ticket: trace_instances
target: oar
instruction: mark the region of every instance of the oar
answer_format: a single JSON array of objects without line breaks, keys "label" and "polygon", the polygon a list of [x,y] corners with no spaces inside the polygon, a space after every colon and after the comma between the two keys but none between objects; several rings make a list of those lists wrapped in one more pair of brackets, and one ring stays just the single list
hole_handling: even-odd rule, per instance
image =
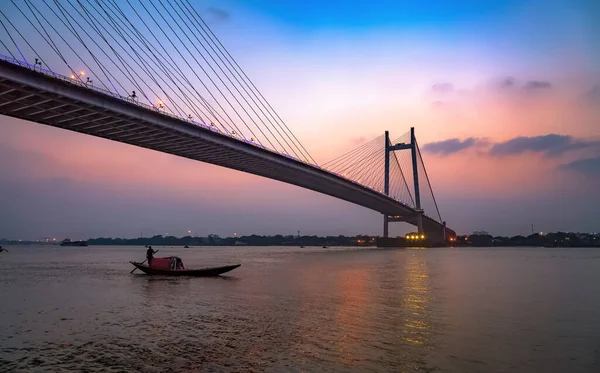
[{"label": "oar", "polygon": [[[135,268],[131,271],[130,272],[131,275],[137,268],[138,267],[134,267]],[[148,260],[146,259],[141,263],[139,264],[143,264]],[[154,252],[155,253],[156,253],[160,250],[159,249]]]}]

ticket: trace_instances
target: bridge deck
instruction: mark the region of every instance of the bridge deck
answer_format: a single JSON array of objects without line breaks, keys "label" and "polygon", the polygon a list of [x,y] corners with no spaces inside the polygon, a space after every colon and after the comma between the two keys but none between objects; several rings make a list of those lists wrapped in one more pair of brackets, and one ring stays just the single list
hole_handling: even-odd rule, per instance
[{"label": "bridge deck", "polygon": [[[391,216],[400,216],[412,224],[416,224],[415,210],[383,194],[320,168],[216,131],[166,114],[62,78],[0,60],[0,114],[87,134],[213,164],[277,180],[326,194]],[[425,232],[442,233],[442,224],[424,215],[423,222]],[[448,234],[455,234],[448,229]]]}]

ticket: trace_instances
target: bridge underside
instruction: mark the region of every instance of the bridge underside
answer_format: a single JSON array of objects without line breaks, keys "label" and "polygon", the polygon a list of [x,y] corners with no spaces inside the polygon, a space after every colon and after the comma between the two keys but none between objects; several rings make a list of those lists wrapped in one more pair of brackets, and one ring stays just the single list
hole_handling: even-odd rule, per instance
[{"label": "bridge underside", "polygon": [[[260,147],[242,140],[232,138],[210,129],[144,107],[137,104],[29,69],[0,61],[0,114],[142,147],[262,176],[302,187],[335,197],[391,216],[395,216],[416,226],[416,217],[414,209],[380,193],[314,166]],[[426,234],[442,235],[442,225],[429,217],[423,216],[423,226]],[[446,234],[453,235],[453,231],[448,229]]]}]

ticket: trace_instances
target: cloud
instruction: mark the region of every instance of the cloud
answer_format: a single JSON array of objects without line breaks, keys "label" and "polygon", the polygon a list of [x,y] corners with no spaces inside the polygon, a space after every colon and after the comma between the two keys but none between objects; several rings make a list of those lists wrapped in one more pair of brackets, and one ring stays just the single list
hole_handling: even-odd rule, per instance
[{"label": "cloud", "polygon": [[450,139],[442,141],[430,143],[425,144],[422,148],[425,152],[442,156],[447,156],[475,146],[479,142],[482,140],[471,137],[461,141],[461,140],[457,138]]},{"label": "cloud", "polygon": [[442,109],[449,106],[450,105],[446,102],[438,100],[435,101],[431,103],[432,108],[437,109]]},{"label": "cloud", "polygon": [[434,84],[431,88],[432,91],[437,94],[443,94],[452,93],[454,90],[454,85],[451,83],[446,82],[442,83]]},{"label": "cloud", "polygon": [[489,154],[497,157],[521,154],[527,152],[534,152],[543,153],[548,156],[559,156],[568,151],[577,150],[600,145],[599,141],[576,140],[572,136],[552,134],[532,137],[517,137],[504,142],[494,144],[490,150]]},{"label": "cloud", "polygon": [[350,139],[350,143],[353,145],[360,145],[364,144],[367,140],[368,139],[364,136],[360,136],[358,137],[354,137]]},{"label": "cloud", "polygon": [[222,9],[211,6],[207,9],[207,13],[213,17],[221,21],[225,21],[229,19],[232,15],[230,13]]},{"label": "cloud", "polygon": [[517,155],[528,152],[542,153],[546,156],[551,157],[559,156],[567,152],[596,147],[600,149],[600,141],[596,140],[587,140],[575,139],[571,136],[554,134],[530,137],[518,137],[502,142],[498,142],[494,143],[484,138],[474,138],[472,137],[462,140],[455,138],[424,144],[422,150],[428,153],[443,156],[447,156],[474,147],[489,149],[488,154],[494,157],[500,157],[513,155]]},{"label": "cloud", "polygon": [[577,160],[561,166],[562,169],[579,172],[584,174],[596,176],[600,176],[600,156],[595,158],[589,158]]},{"label": "cloud", "polygon": [[523,90],[530,92],[546,91],[552,88],[552,84],[550,82],[544,81],[527,81],[523,86]]},{"label": "cloud", "polygon": [[589,91],[587,91],[584,95],[585,99],[592,103],[600,103],[600,84],[593,86]]},{"label": "cloud", "polygon": [[516,79],[512,77],[505,77],[500,83],[500,87],[505,89],[512,88],[516,85]]}]

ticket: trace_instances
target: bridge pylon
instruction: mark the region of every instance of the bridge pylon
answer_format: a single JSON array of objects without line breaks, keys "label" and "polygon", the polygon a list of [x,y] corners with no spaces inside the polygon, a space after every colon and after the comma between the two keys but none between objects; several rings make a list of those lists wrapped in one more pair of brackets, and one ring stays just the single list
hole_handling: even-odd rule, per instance
[{"label": "bridge pylon", "polygon": [[[389,131],[385,131],[385,151],[384,174],[384,193],[389,196],[390,174],[390,153],[403,150],[410,150],[411,152],[413,175],[415,202],[416,216],[415,215],[419,234],[424,234],[422,217],[423,213],[421,206],[417,162],[417,145],[413,126],[410,130],[410,143],[408,144],[403,143],[395,144],[391,144],[389,136]],[[383,236],[387,238],[389,235],[389,228],[388,226],[390,221],[403,221],[403,218],[391,217],[384,213],[384,219]]]}]

